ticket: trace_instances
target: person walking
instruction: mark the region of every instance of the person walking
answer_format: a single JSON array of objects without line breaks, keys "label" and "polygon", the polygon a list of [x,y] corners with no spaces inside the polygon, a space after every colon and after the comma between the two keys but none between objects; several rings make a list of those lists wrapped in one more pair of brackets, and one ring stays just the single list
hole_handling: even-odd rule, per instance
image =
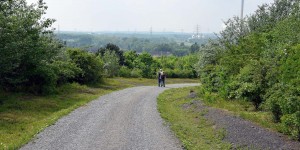
[{"label": "person walking", "polygon": [[161,88],[162,86],[165,87],[165,81],[166,75],[162,70],[161,75]]},{"label": "person walking", "polygon": [[161,76],[162,78],[161,73],[163,72],[161,68],[158,73],[158,86],[161,87],[161,78],[162,80]]}]

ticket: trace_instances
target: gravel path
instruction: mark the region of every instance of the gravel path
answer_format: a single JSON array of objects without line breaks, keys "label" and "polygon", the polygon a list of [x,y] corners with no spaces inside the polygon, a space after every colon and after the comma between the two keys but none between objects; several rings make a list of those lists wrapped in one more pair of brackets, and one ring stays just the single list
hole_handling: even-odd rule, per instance
[{"label": "gravel path", "polygon": [[42,132],[36,136],[34,140],[20,149],[23,150],[69,150],[67,149],[90,150],[96,149],[99,150],[108,150],[112,149],[123,150],[144,150],[148,149],[159,150],[171,150],[182,149],[179,141],[172,133],[167,126],[163,125],[164,122],[161,118],[157,110],[156,98],[160,93],[169,88],[175,88],[189,86],[196,86],[200,84],[179,84],[177,85],[169,85],[165,88],[147,86],[130,88],[116,92],[103,96],[96,100],[74,111],[70,114],[60,119],[53,125],[47,128]]},{"label": "gravel path", "polygon": [[217,128],[221,128],[225,129],[226,133],[224,140],[228,142],[232,143],[233,147],[239,149],[255,149],[253,150],[261,149],[266,150],[264,149],[271,150],[300,150],[300,142],[290,140],[285,136],[279,133],[270,131],[259,126],[249,121],[247,121],[241,118],[228,113],[228,112],[218,109],[204,106],[202,102],[197,100],[192,103],[197,106],[197,111],[203,111],[208,112],[204,115],[208,120],[213,122]]}]

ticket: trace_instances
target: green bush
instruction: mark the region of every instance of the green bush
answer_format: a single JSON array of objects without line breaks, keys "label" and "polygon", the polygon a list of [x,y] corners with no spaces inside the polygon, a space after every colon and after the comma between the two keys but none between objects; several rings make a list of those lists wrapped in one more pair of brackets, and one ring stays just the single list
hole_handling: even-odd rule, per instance
[{"label": "green bush", "polygon": [[126,66],[122,66],[119,71],[119,76],[123,77],[127,77],[127,78],[131,77],[131,69],[130,69]]},{"label": "green bush", "polygon": [[300,140],[300,111],[298,111],[292,114],[283,115],[283,117],[281,118],[283,126],[283,131],[287,134],[293,135],[292,136],[293,138],[298,140],[299,142]]},{"label": "green bush", "polygon": [[300,95],[300,80],[299,76],[300,70],[300,33],[300,25],[299,0],[281,1],[279,0],[270,5],[262,5],[255,13],[244,20],[242,26],[239,18],[235,17],[225,22],[226,26],[225,30],[221,31],[219,39],[201,47],[198,55],[199,60],[196,66],[199,75],[203,86],[207,92],[218,92],[218,94],[230,99],[245,100],[252,102],[257,109],[260,108],[272,112],[274,121],[279,123],[284,128],[284,132],[291,135],[295,138],[300,139],[299,129]]},{"label": "green bush", "polygon": [[56,86],[56,82],[58,78],[57,74],[55,73],[54,69],[51,65],[47,64],[41,64],[41,65],[37,67],[34,71],[30,73],[29,77],[30,77],[26,86],[27,86],[29,91],[33,93],[39,94],[40,93],[53,93],[55,90]]},{"label": "green bush", "polygon": [[156,67],[156,63],[154,59],[153,58],[150,53],[144,52],[140,54],[139,54],[137,58],[135,59],[134,64],[135,68],[137,68],[141,70],[142,72],[142,77],[148,78],[152,78],[155,73],[155,70],[158,69],[154,67]]},{"label": "green bush", "polygon": [[58,79],[57,80],[57,84],[60,85],[70,82],[78,75],[82,73],[82,69],[78,67],[77,67],[75,63],[71,62],[71,60],[56,60],[58,61],[54,61],[51,65],[52,68],[54,69]]},{"label": "green bush", "polygon": [[68,49],[67,51],[70,58],[73,63],[75,63],[78,68],[80,68],[81,72],[77,72],[80,74],[77,74],[73,80],[80,83],[84,84],[85,83],[91,83],[99,81],[103,80],[102,79],[104,70],[103,68],[104,64],[100,56],[95,56],[97,55],[88,52],[84,50],[78,49]]},{"label": "green bush", "polygon": [[238,92],[239,87],[240,89],[240,85],[239,81],[235,80],[234,80],[230,82],[226,85],[226,98],[231,99],[236,99],[238,98],[240,94]]},{"label": "green bush", "polygon": [[240,73],[237,78],[241,85],[240,86],[237,90],[238,96],[241,98],[245,98],[253,103],[257,110],[262,102],[262,98],[263,90],[262,84],[263,78],[261,68],[262,68],[261,63],[255,60],[251,60],[245,67],[241,69]]},{"label": "green bush", "polygon": [[26,0],[20,0],[8,1],[0,1],[0,51],[1,49],[0,58],[0,87],[6,90],[15,91],[23,90],[24,91],[29,90],[35,93],[46,92],[51,92],[55,88],[57,76],[51,64],[56,60],[61,50],[62,46],[54,37],[50,29],[54,19],[47,19],[43,17],[47,8],[47,7],[43,1],[39,1],[35,7],[27,5]]},{"label": "green bush", "polygon": [[281,118],[283,114],[279,101],[279,100],[283,98],[282,97],[281,93],[284,92],[280,89],[278,89],[274,90],[274,88],[277,88],[277,84],[275,87],[269,91],[268,92],[265,97],[266,101],[265,101],[264,105],[263,105],[266,110],[270,110],[273,116],[273,120],[276,124],[277,123],[281,122],[280,118]]},{"label": "green bush", "polygon": [[296,133],[299,133],[300,123],[299,115],[300,109],[300,89],[295,87],[294,85],[293,85],[276,84],[273,88],[270,89],[266,96],[266,104],[265,102],[266,108],[267,108],[272,112],[273,116],[275,122],[281,122],[284,128],[284,132],[291,135],[295,138],[299,138],[300,135],[296,135]]},{"label": "green bush", "polygon": [[118,75],[119,70],[120,66],[119,65],[119,61],[120,59],[118,55],[113,51],[106,50],[103,55],[102,58],[102,59],[104,63],[104,72],[105,76],[110,77],[114,77]]},{"label": "green bush", "polygon": [[136,78],[142,78],[143,77],[142,74],[143,73],[142,70],[135,68],[131,71],[130,75],[131,77]]},{"label": "green bush", "polygon": [[163,67],[164,72],[166,72],[167,76],[170,78],[197,78],[197,73],[194,67],[194,66],[198,59],[196,54],[192,54],[194,55],[189,55],[181,57],[171,56],[165,56],[159,57],[155,59],[159,64],[162,69]]},{"label": "green bush", "polygon": [[196,77],[195,73],[192,69],[188,70],[189,69],[184,69],[182,70],[177,68],[175,69],[170,69],[168,68],[163,71],[167,74],[167,77],[172,78],[194,78]]},{"label": "green bush", "polygon": [[218,75],[216,71],[215,72],[216,68],[214,65],[206,65],[202,70],[200,73],[200,77],[201,81],[203,84],[203,85],[208,91],[213,92],[217,92],[218,90],[218,86],[216,86],[218,81],[217,78],[218,80]]}]

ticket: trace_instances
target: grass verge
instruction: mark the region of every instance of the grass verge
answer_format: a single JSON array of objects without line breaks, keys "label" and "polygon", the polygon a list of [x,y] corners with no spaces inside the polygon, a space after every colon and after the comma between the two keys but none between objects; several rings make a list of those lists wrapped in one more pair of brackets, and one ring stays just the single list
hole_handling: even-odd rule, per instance
[{"label": "grass verge", "polygon": [[268,129],[273,131],[282,132],[282,127],[280,124],[276,123],[273,122],[272,116],[271,112],[262,111],[256,110],[254,106],[251,102],[243,100],[224,100],[226,99],[220,97],[217,93],[213,93],[207,92],[200,87],[197,90],[198,95],[200,99],[202,99],[205,104],[205,105],[221,109],[228,111],[234,115],[238,116],[246,120],[248,120],[260,126]]},{"label": "grass verge", "polygon": [[[187,108],[183,105],[193,103],[194,99],[188,97],[191,87],[187,88],[173,89],[168,90],[161,94],[158,98],[158,109],[161,114],[162,118],[163,118],[169,123],[171,128],[175,133],[182,143],[185,149],[193,150],[206,149],[230,149],[231,145],[223,141],[222,140],[226,134],[225,131],[214,128],[213,124],[206,120],[204,116],[205,112],[200,112],[193,107]],[[193,88],[198,88],[197,86]]]},{"label": "grass verge", "polygon": [[[21,146],[29,141],[38,133],[50,125],[54,123],[63,116],[68,114],[75,109],[97,98],[102,95],[118,90],[139,85],[156,85],[157,81],[154,79],[137,79],[115,78],[113,79],[105,79],[105,83],[88,86],[76,84],[68,84],[59,88],[57,93],[53,95],[43,96],[39,96],[22,93],[10,93],[0,92],[0,98],[1,102],[0,107],[0,149],[17,149]],[[197,80],[187,79],[168,79],[169,83],[191,83],[198,82]]]}]

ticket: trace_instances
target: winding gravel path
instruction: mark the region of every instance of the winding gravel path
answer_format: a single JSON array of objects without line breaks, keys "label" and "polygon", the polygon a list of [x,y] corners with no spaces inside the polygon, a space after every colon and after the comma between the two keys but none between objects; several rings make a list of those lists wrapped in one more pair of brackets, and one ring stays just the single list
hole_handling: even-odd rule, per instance
[{"label": "winding gravel path", "polygon": [[70,114],[60,119],[53,125],[47,128],[42,132],[36,136],[34,140],[20,149],[23,150],[69,150],[67,149],[90,150],[94,149],[101,150],[108,150],[112,149],[123,150],[144,150],[148,149],[159,150],[171,150],[182,149],[179,141],[172,133],[167,126],[163,125],[164,122],[161,118],[157,110],[156,98],[160,93],[169,88],[174,88],[200,85],[198,84],[179,84],[175,85],[169,85],[165,88],[146,86],[130,88],[116,92],[103,96],[96,100],[74,111]]}]

